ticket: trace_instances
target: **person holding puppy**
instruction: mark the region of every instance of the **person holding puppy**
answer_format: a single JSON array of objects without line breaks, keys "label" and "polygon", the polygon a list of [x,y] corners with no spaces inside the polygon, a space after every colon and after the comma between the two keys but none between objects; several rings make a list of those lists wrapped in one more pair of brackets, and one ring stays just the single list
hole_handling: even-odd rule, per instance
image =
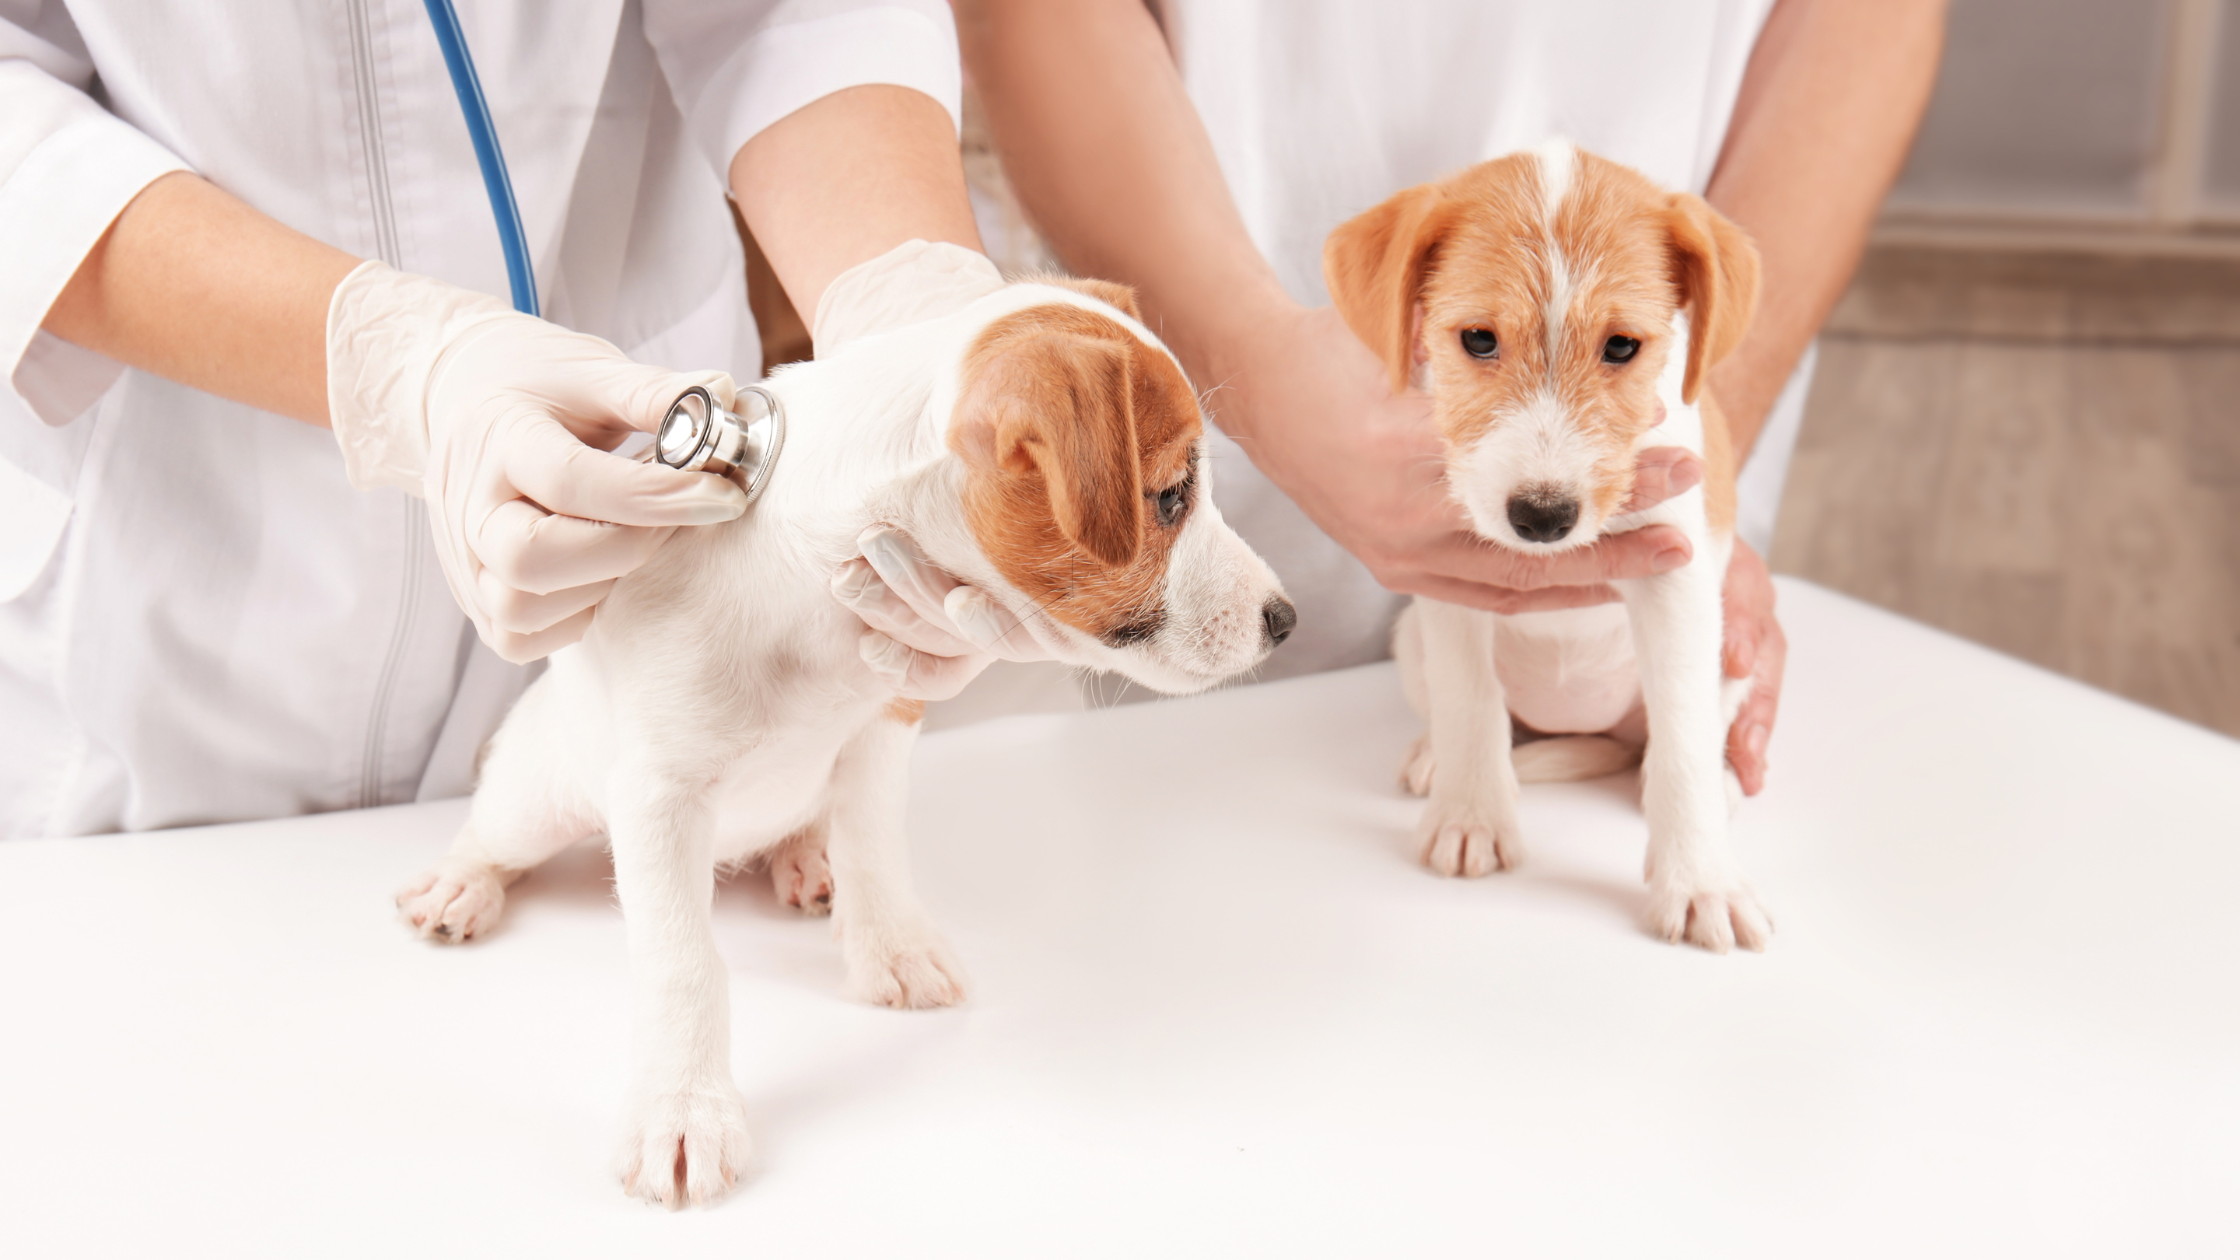
[{"label": "person holding puppy", "polygon": [[679,527],[734,518],[745,506],[738,486],[609,454],[692,384],[721,396],[760,370],[730,192],[798,308],[863,327],[958,277],[988,284],[956,151],[959,75],[953,21],[943,0],[580,0],[459,5],[501,140],[547,320],[514,312],[482,173],[431,18],[448,4],[168,6],[72,0],[0,4],[0,598],[0,837],[135,830],[385,804],[465,792],[475,752],[529,680],[522,664],[580,637],[603,593]]},{"label": "person holding puppy", "polygon": [[[1760,317],[1713,381],[1742,451],[1740,542],[1727,580],[1727,672],[1757,681],[1729,736],[1728,756],[1748,792],[1762,788],[1785,651],[1764,559],[1810,374],[1809,344],[1848,281],[1929,98],[1941,41],[1943,0],[1717,0],[1672,4],[1444,0],[1372,6],[1329,0],[1089,0],[1058,7],[1027,0],[969,0],[958,5],[966,59],[1008,176],[1031,220],[1070,269],[1135,285],[1149,323],[1180,354],[1219,428],[1214,492],[1225,514],[1282,575],[1299,608],[1300,630],[1263,676],[1334,668],[1382,658],[1404,596],[1421,594],[1504,614],[1614,600],[1608,581],[1664,571],[1686,560],[1685,541],[1657,526],[1543,560],[1479,543],[1439,481],[1441,450],[1425,395],[1390,390],[1379,362],[1329,306],[1322,279],[1322,241],[1341,222],[1401,189],[1558,136],[1706,199],[1753,235],[1766,263]],[[941,627],[924,575],[891,554],[881,568],[898,597],[863,599],[894,674],[947,691],[983,657]],[[1637,505],[1689,488],[1701,471],[1671,450],[1643,452]]]}]

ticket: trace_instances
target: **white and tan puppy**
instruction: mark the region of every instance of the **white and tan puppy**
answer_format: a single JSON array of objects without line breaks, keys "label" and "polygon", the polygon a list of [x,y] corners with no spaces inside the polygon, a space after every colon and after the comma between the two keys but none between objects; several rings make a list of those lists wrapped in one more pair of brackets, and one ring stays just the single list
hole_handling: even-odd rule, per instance
[{"label": "white and tan puppy", "polygon": [[[1731,790],[1723,754],[1727,726],[1748,688],[1722,679],[1722,581],[1732,552],[1735,468],[1725,422],[1703,387],[1707,370],[1739,342],[1755,307],[1759,260],[1742,232],[1694,195],[1667,192],[1634,171],[1557,142],[1403,192],[1336,229],[1325,246],[1328,287],[1350,327],[1387,361],[1395,390],[1413,383],[1429,391],[1446,445],[1446,481],[1478,534],[1493,544],[1535,554],[1588,545],[1601,535],[1665,523],[1684,531],[1694,548],[1691,562],[1667,574],[1617,583],[1624,603],[1505,617],[1418,597],[1395,631],[1395,650],[1411,700],[1430,724],[1403,777],[1430,800],[1420,830],[1426,861],[1441,874],[1474,876],[1515,866],[1524,853],[1516,815],[1519,779],[1580,779],[1618,771],[1643,756],[1650,927],[1716,951],[1763,948],[1772,924],[1738,870],[1728,842]],[[1637,451],[1656,445],[1681,445],[1704,459],[1703,485],[1645,511],[1624,514]],[[1528,733],[1550,737],[1512,747],[1512,718]]]},{"label": "white and tan puppy", "polygon": [[775,852],[796,865],[829,860],[832,910],[853,994],[890,1006],[931,1007],[962,1000],[963,973],[911,888],[903,827],[907,764],[922,707],[888,691],[859,658],[860,623],[831,596],[831,578],[874,524],[905,531],[935,563],[1007,605],[1062,659],[1174,694],[1201,690],[1259,663],[1294,620],[1273,574],[1223,521],[1206,494],[1199,405],[1173,355],[1135,319],[1129,294],[1115,285],[1010,285],[947,317],[850,343],[836,357],[784,371],[767,382],[790,416],[787,443],[764,498],[740,521],[677,534],[652,561],[616,585],[582,643],[557,655],[490,744],[468,822],[445,860],[398,895],[404,916],[430,938],[461,942],[489,930],[511,879],[579,840],[604,830],[611,845],[638,999],[636,1084],[620,1173],[631,1194],[673,1205],[720,1196],[743,1170],[749,1147],[742,1100],[730,1068],[726,969],[711,935],[711,897],[717,872]]}]

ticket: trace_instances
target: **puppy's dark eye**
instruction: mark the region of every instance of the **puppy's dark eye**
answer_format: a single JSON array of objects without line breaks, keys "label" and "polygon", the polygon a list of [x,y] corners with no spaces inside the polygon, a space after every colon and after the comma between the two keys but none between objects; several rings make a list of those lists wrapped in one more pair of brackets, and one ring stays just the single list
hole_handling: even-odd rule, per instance
[{"label": "puppy's dark eye", "polygon": [[1473,358],[1490,359],[1497,357],[1499,346],[1496,334],[1490,330],[1479,328],[1471,328],[1461,331],[1460,340],[1463,347]]},{"label": "puppy's dark eye", "polygon": [[1614,364],[1623,364],[1632,360],[1638,352],[1641,343],[1638,339],[1621,335],[1613,335],[1606,340],[1602,358],[1604,362]]},{"label": "puppy's dark eye", "polygon": [[1190,477],[1153,495],[1156,518],[1161,526],[1170,527],[1179,522],[1189,509],[1194,485],[1194,472]]}]

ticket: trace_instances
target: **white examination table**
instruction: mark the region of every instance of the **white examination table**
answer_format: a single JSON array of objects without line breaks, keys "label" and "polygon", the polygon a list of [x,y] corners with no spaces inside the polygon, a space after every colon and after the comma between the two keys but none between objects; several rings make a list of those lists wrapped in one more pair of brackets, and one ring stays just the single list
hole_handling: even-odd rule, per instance
[{"label": "white examination table", "polygon": [[1525,791],[1530,865],[1483,881],[1441,881],[1417,865],[1395,768],[1418,729],[1389,666],[1088,714],[1017,717],[929,736],[917,752],[911,811],[919,884],[976,981],[967,1007],[905,1014],[846,1003],[829,925],[778,908],[760,876],[725,885],[715,915],[732,978],[734,1061],[754,1118],[759,1174],[718,1208],[669,1215],[626,1200],[608,1174],[629,1061],[627,968],[602,856],[578,851],[517,886],[502,930],[463,949],[422,945],[392,918],[390,891],[447,846],[460,802],[153,835],[0,844],[0,1256],[85,1256],[765,1257],[2180,1256],[2240,1251],[2240,745],[1791,580],[1781,606],[1794,646],[1769,792],[1742,810],[1738,845],[1780,928],[1770,954],[1718,957],[1649,939],[1637,925],[1644,830],[1631,777]]}]

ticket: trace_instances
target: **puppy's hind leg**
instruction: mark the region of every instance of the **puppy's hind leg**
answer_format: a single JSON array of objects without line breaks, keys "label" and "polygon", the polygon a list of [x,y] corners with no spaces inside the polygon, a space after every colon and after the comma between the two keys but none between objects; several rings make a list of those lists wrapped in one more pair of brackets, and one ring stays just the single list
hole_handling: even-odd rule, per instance
[{"label": "puppy's hind leg", "polygon": [[400,889],[394,898],[401,918],[431,942],[459,943],[484,935],[495,926],[503,909],[506,888],[528,870],[597,830],[597,811],[566,771],[568,749],[559,745],[570,724],[552,720],[548,675],[526,694],[486,750],[469,816],[443,859]]},{"label": "puppy's hind leg", "polygon": [[826,823],[821,817],[785,839],[768,854],[767,864],[774,891],[782,903],[812,915],[825,915],[831,912],[833,896],[833,879],[826,852]]},{"label": "puppy's hind leg", "polygon": [[910,1008],[948,1006],[965,999],[965,973],[918,900],[909,877],[903,814],[909,754],[916,737],[916,718],[905,721],[891,709],[874,720],[843,749],[832,773],[828,853],[834,879],[834,914],[848,968],[850,995],[882,1005]]}]

